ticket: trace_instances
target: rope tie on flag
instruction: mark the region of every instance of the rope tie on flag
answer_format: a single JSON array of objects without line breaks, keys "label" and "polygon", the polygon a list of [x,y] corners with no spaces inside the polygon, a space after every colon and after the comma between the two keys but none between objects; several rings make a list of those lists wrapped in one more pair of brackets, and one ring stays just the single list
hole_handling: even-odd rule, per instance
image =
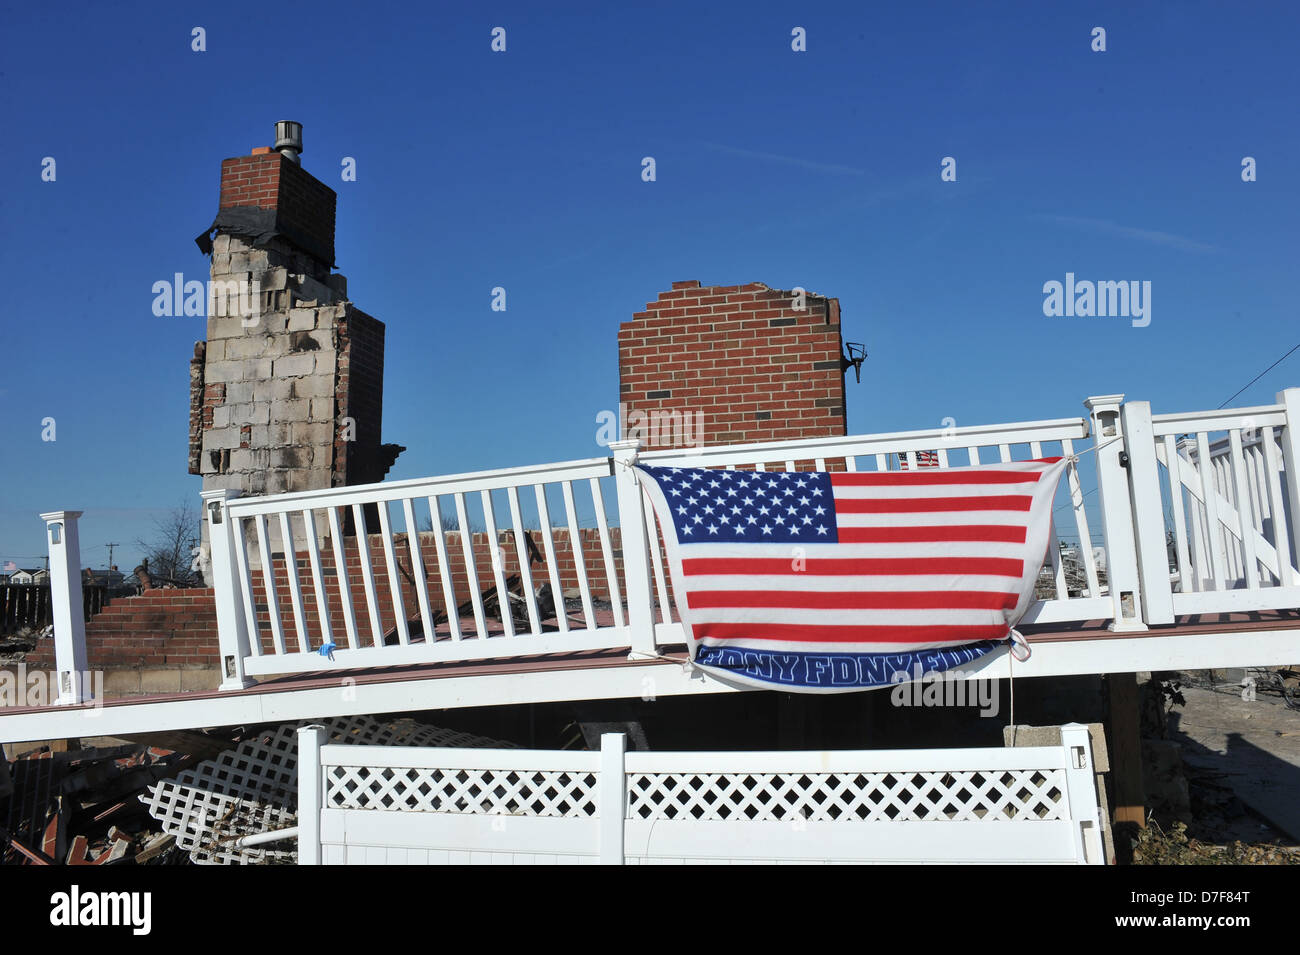
[{"label": "rope tie on flag", "polygon": [[1123,435],[1118,435],[1109,440],[1082,451],[1075,452],[1065,458],[1072,464],[1077,464],[1081,456],[1098,451],[1116,442],[1123,440]]}]

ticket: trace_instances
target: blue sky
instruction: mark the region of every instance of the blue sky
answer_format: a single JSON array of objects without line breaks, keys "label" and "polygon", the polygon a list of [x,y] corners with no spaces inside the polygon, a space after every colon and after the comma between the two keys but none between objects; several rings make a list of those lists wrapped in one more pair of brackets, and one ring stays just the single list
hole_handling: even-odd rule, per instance
[{"label": "blue sky", "polygon": [[[384,439],[406,445],[392,478],[597,456],[595,414],[617,403],[617,326],[675,280],[801,286],[841,299],[845,338],[868,344],[862,383],[848,385],[849,429],[871,432],[1081,415],[1084,396],[1122,391],[1167,412],[1215,407],[1300,340],[1295,290],[1299,211],[1296,47],[1300,16],[1293,4],[900,4],[868,11],[858,4],[434,5],[292,4],[5,4],[0,30],[0,259],[7,301],[0,333],[0,557],[28,565],[45,550],[40,510],[81,508],[83,558],[100,567],[106,540],[125,542],[116,562],[133,567],[153,512],[196,499],[200,480],[186,473],[189,358],[203,319],[154,317],[151,285],[178,272],[205,279],[207,264],[191,240],[215,215],[220,160],[269,143],[276,119],[304,123],[304,167],[339,192],[337,259],[356,304],[388,324]],[[1066,275],[1152,282],[1152,321],[1044,317],[1042,284]],[[1300,352],[1234,402],[1260,405],[1300,379]],[[358,181],[340,182],[341,157],[356,157]],[[940,182],[941,157],[957,158],[957,182]],[[1241,182],[1241,157],[1257,158],[1258,182]],[[507,53],[490,52],[492,27],[507,28]],[[656,157],[657,182],[640,181],[641,157]],[[492,287],[508,289],[508,311],[490,311]],[[1107,52],[1089,49],[1093,26],[1107,29]],[[206,28],[207,52],[190,51],[192,27]],[[807,29],[807,53],[790,50],[794,26]],[[44,156],[57,159],[57,182],[40,181]],[[56,418],[57,441],[41,441],[42,418]]]}]

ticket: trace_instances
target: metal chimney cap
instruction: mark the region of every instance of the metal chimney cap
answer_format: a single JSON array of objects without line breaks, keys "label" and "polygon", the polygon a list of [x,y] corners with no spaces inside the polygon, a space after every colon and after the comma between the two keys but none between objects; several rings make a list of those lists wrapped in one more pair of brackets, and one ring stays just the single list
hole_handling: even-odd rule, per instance
[{"label": "metal chimney cap", "polygon": [[272,148],[296,164],[300,164],[299,156],[303,149],[302,134],[302,124],[294,121],[277,121],[276,126],[276,140]]}]

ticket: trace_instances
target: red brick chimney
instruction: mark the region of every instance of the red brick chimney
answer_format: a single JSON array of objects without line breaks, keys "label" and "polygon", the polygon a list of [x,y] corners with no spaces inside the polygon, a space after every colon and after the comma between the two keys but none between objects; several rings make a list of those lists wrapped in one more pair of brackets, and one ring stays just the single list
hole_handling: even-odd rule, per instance
[{"label": "red brick chimney", "polygon": [[220,210],[239,208],[263,210],[274,220],[277,231],[294,244],[330,268],[334,265],[336,193],[282,153],[271,151],[269,147],[260,147],[250,155],[225,159],[221,166]]},{"label": "red brick chimney", "polygon": [[625,421],[635,426],[638,411],[652,422],[656,414],[696,420],[702,424],[702,435],[660,432],[644,445],[663,448],[845,435],[847,430],[838,299],[802,292],[771,289],[762,284],[702,287],[698,281],[678,282],[619,327],[620,395]]}]

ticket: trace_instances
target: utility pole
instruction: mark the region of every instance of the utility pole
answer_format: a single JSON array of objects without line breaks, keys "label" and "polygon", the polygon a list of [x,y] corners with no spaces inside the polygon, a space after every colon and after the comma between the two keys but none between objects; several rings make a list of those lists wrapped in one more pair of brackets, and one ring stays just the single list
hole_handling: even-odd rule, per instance
[{"label": "utility pole", "polygon": [[116,546],[120,546],[120,542],[110,542],[105,545],[107,548],[109,553],[108,558],[108,570],[113,571],[113,550]]}]

